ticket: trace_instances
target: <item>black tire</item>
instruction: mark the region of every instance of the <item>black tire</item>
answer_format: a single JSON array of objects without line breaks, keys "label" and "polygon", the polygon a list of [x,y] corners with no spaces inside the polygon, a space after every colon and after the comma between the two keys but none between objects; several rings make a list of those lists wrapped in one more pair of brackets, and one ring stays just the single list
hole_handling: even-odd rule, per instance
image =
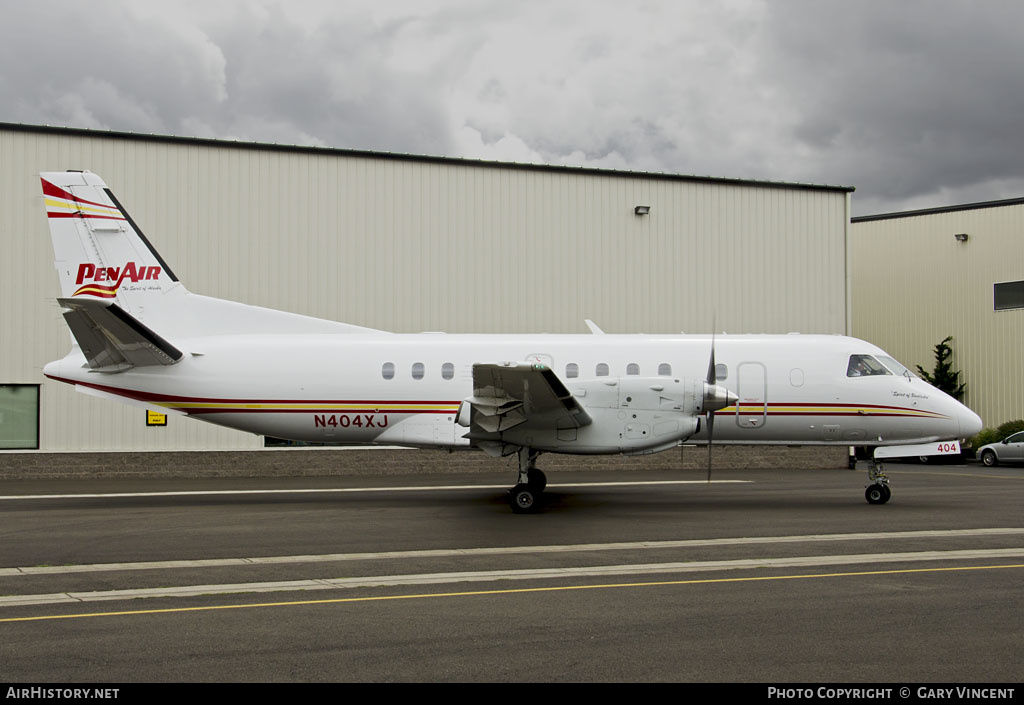
[{"label": "black tire", "polygon": [[995,454],[992,450],[987,450],[982,453],[981,458],[981,462],[984,466],[991,467],[998,465],[998,459]]},{"label": "black tire", "polygon": [[520,514],[525,514],[534,513],[537,508],[540,493],[533,486],[526,484],[518,484],[510,492],[509,500],[510,506],[515,513]]},{"label": "black tire", "polygon": [[891,493],[886,486],[880,483],[876,483],[867,487],[865,493],[865,498],[869,504],[883,504],[887,502],[891,495]]},{"label": "black tire", "polygon": [[535,468],[531,468],[528,472],[528,485],[534,488],[539,495],[546,488],[547,480],[545,473],[539,469]]}]

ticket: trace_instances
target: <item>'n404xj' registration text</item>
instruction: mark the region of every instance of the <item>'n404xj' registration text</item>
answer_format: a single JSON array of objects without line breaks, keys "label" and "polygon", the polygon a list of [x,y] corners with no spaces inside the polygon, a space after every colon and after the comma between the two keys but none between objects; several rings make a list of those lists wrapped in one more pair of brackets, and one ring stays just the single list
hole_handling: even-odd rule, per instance
[{"label": "'n404xj' registration text", "polygon": [[362,428],[385,428],[388,424],[387,414],[349,414],[331,415],[315,414],[314,419],[314,427],[319,428],[347,428],[351,427]]}]

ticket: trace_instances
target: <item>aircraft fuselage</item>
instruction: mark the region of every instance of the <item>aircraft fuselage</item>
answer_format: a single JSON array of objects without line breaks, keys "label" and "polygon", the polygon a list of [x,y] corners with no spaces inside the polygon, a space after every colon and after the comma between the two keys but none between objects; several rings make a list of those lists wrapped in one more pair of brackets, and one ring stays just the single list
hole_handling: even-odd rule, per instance
[{"label": "aircraft fuselage", "polygon": [[[706,442],[707,434],[699,413],[673,413],[663,400],[673,389],[681,400],[693,394],[707,372],[712,336],[590,335],[317,334],[313,335],[238,335],[203,337],[177,341],[186,356],[176,365],[137,368],[114,374],[89,372],[77,350],[46,368],[47,376],[231,428],[295,441],[453,448],[473,447],[457,417],[462,401],[473,394],[472,364],[525,360],[550,367],[595,421],[573,432],[565,428],[533,443],[533,447],[565,453],[636,453],[660,451],[679,442]],[[740,401],[715,413],[714,443],[866,445],[870,446],[920,443],[961,438],[978,425],[977,416],[948,396],[914,376],[894,373],[855,377],[848,375],[851,355],[886,355],[874,345],[849,337],[810,335],[722,335],[715,339],[718,384],[736,394]]]}]

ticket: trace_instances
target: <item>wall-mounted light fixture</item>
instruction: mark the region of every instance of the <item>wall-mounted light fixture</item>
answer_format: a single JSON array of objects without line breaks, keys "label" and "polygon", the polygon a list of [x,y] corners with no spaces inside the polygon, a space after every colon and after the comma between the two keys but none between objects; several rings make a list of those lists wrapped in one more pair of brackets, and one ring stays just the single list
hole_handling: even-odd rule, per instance
[{"label": "wall-mounted light fixture", "polygon": [[644,205],[639,205],[634,208],[635,215],[639,216],[648,215],[650,211],[650,206]]},{"label": "wall-mounted light fixture", "polygon": [[954,235],[954,236],[957,241],[961,243],[968,241],[969,237],[968,233],[958,233]]}]

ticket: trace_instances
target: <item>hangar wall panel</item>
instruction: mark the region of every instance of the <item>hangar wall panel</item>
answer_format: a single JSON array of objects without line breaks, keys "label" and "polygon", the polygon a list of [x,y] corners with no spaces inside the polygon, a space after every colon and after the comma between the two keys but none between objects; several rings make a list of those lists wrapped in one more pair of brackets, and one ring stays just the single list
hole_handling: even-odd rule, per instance
[{"label": "hangar wall panel", "polygon": [[[273,149],[238,143],[134,137],[100,132],[0,128],[0,184],[6,203],[0,214],[0,237],[6,252],[0,270],[6,301],[0,316],[3,336],[0,383],[42,383],[42,448],[47,450],[257,448],[262,439],[172,416],[166,429],[144,428],[144,411],[87,397],[42,379],[41,365],[66,353],[69,336],[56,304],[57,282],[37,173],[84,168],[101,175],[184,284],[197,293],[398,332],[586,332],[583,320],[590,317],[608,332],[706,332],[777,332],[842,333],[847,331],[846,252],[849,200],[845,189],[493,164],[459,160],[435,160],[328,150]],[[635,205],[650,205],[650,215],[635,216]]]},{"label": "hangar wall panel", "polygon": [[[918,364],[930,373],[934,367],[933,347],[948,335],[953,335],[953,363],[967,385],[965,403],[980,415],[988,428],[1010,420],[1024,418],[1024,309],[995,311],[993,297],[994,283],[1024,280],[1024,250],[1020,234],[1024,233],[1024,203],[872,220],[854,219],[850,240],[853,289],[852,310],[852,334],[880,345],[911,368]],[[958,242],[953,235],[966,232],[967,242]]]}]

